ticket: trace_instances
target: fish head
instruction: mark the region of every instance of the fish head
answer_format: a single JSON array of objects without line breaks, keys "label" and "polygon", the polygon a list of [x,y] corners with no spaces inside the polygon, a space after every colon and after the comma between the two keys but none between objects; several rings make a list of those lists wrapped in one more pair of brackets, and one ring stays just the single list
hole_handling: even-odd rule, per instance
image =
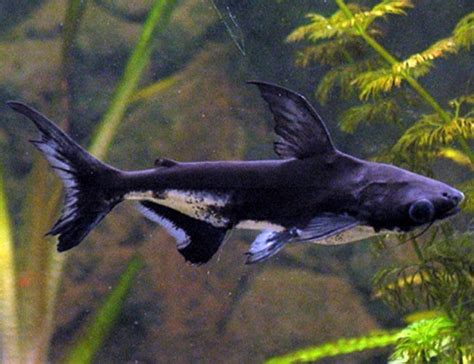
[{"label": "fish head", "polygon": [[397,173],[387,174],[388,178],[368,184],[362,194],[361,204],[364,217],[375,230],[388,229],[386,230],[410,231],[418,227],[433,223],[454,215],[460,211],[460,205],[464,199],[464,194],[455,188],[439,181],[406,171],[397,169]]},{"label": "fish head", "polygon": [[464,199],[464,194],[460,191],[446,184],[435,180],[430,179],[422,183],[418,183],[413,186],[407,186],[405,194],[401,200],[402,202],[401,211],[407,215],[412,225],[422,225],[449,217],[461,211],[459,206]]}]

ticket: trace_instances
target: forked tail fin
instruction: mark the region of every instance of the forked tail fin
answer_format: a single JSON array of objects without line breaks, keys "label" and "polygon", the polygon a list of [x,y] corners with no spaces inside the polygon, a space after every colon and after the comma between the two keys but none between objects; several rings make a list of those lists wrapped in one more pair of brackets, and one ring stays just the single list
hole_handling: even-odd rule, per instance
[{"label": "forked tail fin", "polygon": [[59,242],[57,248],[60,252],[68,250],[79,244],[85,237],[107,214],[118,203],[122,200],[122,195],[113,185],[114,178],[119,177],[119,171],[101,162],[90,154],[62,131],[51,121],[34,109],[20,102],[11,101],[6,103],[14,110],[24,115],[33,121],[40,133],[40,139],[31,141],[43,154],[51,166],[62,180],[65,191],[64,204],[60,217],[46,235],[58,235]]}]

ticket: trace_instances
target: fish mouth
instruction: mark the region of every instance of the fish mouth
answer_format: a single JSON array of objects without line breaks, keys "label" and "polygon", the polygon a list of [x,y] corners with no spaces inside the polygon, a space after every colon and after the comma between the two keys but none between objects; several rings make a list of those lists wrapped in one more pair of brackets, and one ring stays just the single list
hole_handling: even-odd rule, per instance
[{"label": "fish mouth", "polygon": [[440,218],[440,219],[444,219],[452,216],[460,212],[461,210],[462,209],[458,206],[456,206],[452,208],[444,213],[443,214]]}]

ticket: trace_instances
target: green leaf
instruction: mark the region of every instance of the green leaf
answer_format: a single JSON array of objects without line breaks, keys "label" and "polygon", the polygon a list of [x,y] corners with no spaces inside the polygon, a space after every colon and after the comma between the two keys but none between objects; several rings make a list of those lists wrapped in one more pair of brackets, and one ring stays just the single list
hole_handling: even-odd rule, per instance
[{"label": "green leaf", "polygon": [[95,355],[109,336],[114,325],[118,318],[124,304],[126,298],[132,286],[134,280],[138,272],[142,266],[141,260],[135,257],[129,263],[126,269],[121,275],[118,282],[105,299],[102,305],[88,322],[83,331],[81,336],[67,355],[63,362],[73,364],[91,363]]},{"label": "green leaf", "polygon": [[[471,275],[474,268],[474,248],[472,244],[472,234],[468,233],[461,234],[449,233],[443,225],[437,229],[433,229],[431,238],[420,246],[408,237],[402,238],[405,242],[412,241],[414,246],[418,246],[419,256],[418,261],[381,269],[375,276],[373,280],[374,291],[376,296],[392,307],[405,312],[412,308],[417,309],[431,307],[435,309],[456,313],[468,302],[474,299],[473,280]],[[444,234],[438,234],[439,229]]]},{"label": "green leaf", "polygon": [[424,149],[433,150],[451,143],[458,138],[462,138],[466,140],[474,138],[474,118],[466,118],[462,117],[452,118],[449,123],[445,123],[439,114],[428,114],[422,116],[422,119],[417,122],[404,133],[393,148],[395,152],[402,152],[411,149]]},{"label": "green leaf", "polygon": [[385,17],[388,15],[406,15],[405,9],[412,8],[413,6],[410,0],[385,0],[374,6],[371,10],[367,11],[360,11],[356,12],[351,8],[350,3],[348,6],[352,13],[353,17],[350,21],[353,26],[359,27],[365,31],[376,19]]},{"label": "green leaf", "polygon": [[462,205],[462,210],[468,213],[474,213],[474,178],[456,186],[459,190],[463,192],[465,196],[465,200]]},{"label": "green leaf", "polygon": [[[309,40],[313,42],[320,40],[343,36],[354,36],[358,34],[356,27],[354,26],[355,20],[351,19],[348,19],[342,11],[336,11],[331,17],[327,18],[320,14],[316,13],[310,13],[305,16],[310,20],[309,24],[298,27],[285,39],[289,42],[296,42],[304,40]],[[350,4],[349,6],[354,12],[360,16],[359,21],[363,21],[362,11],[366,9],[356,4]]]},{"label": "green leaf", "polygon": [[[33,361],[44,362],[47,354],[49,340],[53,326],[53,313],[56,295],[64,262],[66,256],[57,254],[52,239],[45,239],[43,234],[50,227],[60,201],[61,194],[58,179],[52,180],[44,160],[38,160],[34,166],[25,205],[24,220],[28,222],[26,231],[22,236],[21,248],[18,261],[18,268],[29,285],[19,293],[20,300],[21,338],[22,351]],[[115,134],[117,128],[122,120],[127,106],[146,65],[148,64],[153,36],[165,27],[177,0],[156,0],[153,5],[145,22],[139,39],[128,62],[108,110],[103,118],[93,139],[92,150],[98,157],[105,157]],[[77,17],[82,13],[77,0],[70,0],[67,17],[68,21],[75,22],[75,26],[67,27],[71,30],[78,30]],[[64,41],[68,43],[63,49],[72,47],[70,43],[75,35],[69,34]]]},{"label": "green leaf", "polygon": [[136,92],[130,97],[129,102],[132,103],[149,99],[158,94],[167,90],[173,86],[177,82],[177,77],[171,76],[157,81],[152,84],[145,87],[141,89]]},{"label": "green leaf", "polygon": [[337,66],[347,63],[352,63],[353,59],[364,52],[365,47],[360,38],[352,36],[340,36],[342,37],[335,38],[306,47],[297,53],[296,58],[296,64],[302,67],[306,67],[313,61],[321,64]]},{"label": "green leaf", "polygon": [[353,95],[355,90],[352,84],[355,77],[362,72],[372,69],[380,65],[378,58],[369,58],[368,59],[337,67],[334,67],[324,75],[317,87],[316,92],[316,96],[323,105],[327,100],[330,94],[330,92],[336,88],[340,91],[341,97],[348,98]]},{"label": "green leaf", "polygon": [[458,49],[455,42],[452,38],[447,38],[438,41],[425,50],[409,57],[407,59],[392,66],[393,74],[407,74],[415,78],[425,75],[432,66],[432,60],[445,56],[449,53],[456,53]]},{"label": "green leaf", "polygon": [[380,68],[380,69],[363,73],[359,75],[353,80],[351,84],[358,87],[360,91],[359,98],[362,100],[366,100],[372,97],[378,96],[381,92],[387,92],[391,91],[393,87],[400,87],[403,77],[401,74],[393,72],[391,68]]},{"label": "green leaf", "polygon": [[279,357],[275,357],[270,359],[265,362],[267,364],[277,364],[296,363],[313,362],[320,359],[342,355],[394,345],[397,340],[398,340],[399,330],[395,330],[391,331],[380,331],[364,336],[353,338],[346,338],[301,350]]},{"label": "green leaf", "polygon": [[454,40],[459,47],[464,47],[470,50],[471,45],[474,44],[474,12],[471,12],[460,20],[455,28],[453,32],[453,36]]},{"label": "green leaf", "polygon": [[347,5],[354,15],[349,20],[343,11],[336,11],[331,17],[327,18],[320,14],[316,13],[310,13],[305,16],[310,20],[309,24],[298,27],[287,37],[287,42],[298,42],[306,39],[314,42],[320,40],[348,36],[355,36],[359,34],[359,27],[365,30],[378,18],[391,14],[398,15],[405,15],[405,9],[413,7],[410,0],[387,0],[377,5],[370,10],[357,4],[349,4]]},{"label": "green leaf", "polygon": [[457,51],[452,40],[447,39],[438,42],[424,52],[410,56],[409,58],[403,61],[394,63],[391,67],[385,67],[368,71],[357,76],[351,83],[358,87],[360,91],[359,99],[364,100],[377,96],[381,93],[391,92],[394,87],[400,87],[403,81],[409,78],[415,79],[426,75],[429,71],[433,64],[432,60],[449,52],[452,53]]},{"label": "green leaf", "polygon": [[[61,195],[60,188],[60,182],[52,177],[48,170],[47,161],[37,156],[30,175],[23,205],[22,224],[17,235],[21,239],[16,245],[16,268],[21,282],[24,286],[17,291],[19,326],[19,340],[22,356],[32,362],[41,362],[46,361],[50,336],[53,330],[53,310],[64,255],[57,254],[53,238],[47,238],[43,235],[50,227],[56,214]],[[62,59],[61,69],[58,73],[57,84],[60,94],[61,101],[67,100],[69,94],[67,88],[67,73],[71,64],[71,50],[78,31],[87,1],[73,0],[68,0],[64,23],[62,46]],[[63,110],[67,116],[67,106]]]},{"label": "green leaf", "polygon": [[432,319],[420,320],[410,325],[401,331],[398,336],[399,340],[397,343],[396,348],[389,361],[390,364],[414,363],[425,363],[430,362],[434,359],[442,360],[451,358],[447,354],[452,352],[459,333],[456,329],[455,323],[445,316]]},{"label": "green leaf", "polygon": [[474,171],[474,165],[466,154],[457,149],[448,147],[444,147],[446,148],[440,148],[438,152],[437,151],[437,156],[448,159],[460,165],[468,168]]},{"label": "green leaf", "polygon": [[422,310],[424,311],[419,311],[413,312],[404,316],[404,321],[409,324],[422,320],[429,319],[433,319],[444,315],[441,311],[433,310]]},{"label": "green leaf", "polygon": [[149,62],[152,48],[151,46],[153,38],[159,31],[165,29],[178,0],[156,0],[153,5],[143,26],[141,34],[133,52],[128,61],[121,79],[116,88],[108,109],[98,127],[93,138],[89,149],[91,153],[101,159],[105,158],[112,140],[125,113],[131,97],[135,91],[143,71]]},{"label": "green leaf", "polygon": [[371,11],[372,16],[382,17],[388,14],[401,15],[406,15],[405,9],[413,8],[413,3],[409,0],[386,0],[374,6]]},{"label": "green leaf", "polygon": [[368,124],[372,122],[388,122],[395,123],[398,119],[400,108],[395,98],[387,98],[365,103],[348,109],[341,115],[339,125],[342,131],[349,133],[353,133],[363,123]]},{"label": "green leaf", "polygon": [[19,362],[21,355],[19,345],[18,331],[19,327],[17,307],[16,279],[14,249],[10,218],[7,205],[6,193],[4,188],[3,177],[3,169],[0,164],[0,331],[0,335],[2,352],[1,354],[2,362],[7,363],[15,363]]},{"label": "green leaf", "polygon": [[467,104],[471,105],[474,104],[474,94],[470,94],[466,95],[463,95],[449,101],[450,106],[454,107],[458,104]]}]

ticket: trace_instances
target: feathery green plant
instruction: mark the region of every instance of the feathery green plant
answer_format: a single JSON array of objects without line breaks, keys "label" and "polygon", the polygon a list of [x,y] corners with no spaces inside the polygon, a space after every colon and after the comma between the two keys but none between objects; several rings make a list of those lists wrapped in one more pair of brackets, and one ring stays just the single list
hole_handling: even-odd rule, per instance
[{"label": "feathery green plant", "polygon": [[[412,323],[404,328],[387,331],[379,331],[363,336],[351,338],[341,338],[334,342],[325,343],[318,346],[302,349],[292,353],[268,359],[265,364],[282,364],[314,362],[321,359],[364,351],[393,346],[394,350],[389,359],[388,364],[421,364],[435,361],[440,363],[453,364],[470,364],[474,358],[474,348],[472,342],[463,341],[463,336],[456,323],[446,316],[439,315],[432,318],[423,318]],[[463,330],[470,329],[464,326]]]},{"label": "feathery green plant", "polygon": [[[429,170],[429,163],[444,157],[464,168],[468,173],[474,171],[474,153],[468,141],[474,139],[474,127],[473,94],[459,95],[442,107],[417,80],[432,72],[435,59],[454,55],[465,49],[469,50],[474,41],[474,13],[470,13],[460,20],[450,36],[439,40],[423,51],[398,60],[377,41],[383,36],[376,20],[391,15],[404,15],[413,5],[411,1],[384,0],[370,9],[354,4],[347,4],[342,0],[335,0],[339,10],[329,17],[309,13],[309,24],[298,27],[286,38],[290,42],[306,41],[308,45],[296,55],[296,64],[304,67],[315,61],[330,67],[316,89],[315,95],[323,104],[336,90],[342,99],[362,102],[342,112],[339,125],[343,131],[354,133],[362,123],[368,124],[378,121],[394,124],[399,130],[398,140],[378,158],[407,164],[413,169]],[[432,230],[431,238],[421,244],[411,236],[402,237],[400,243],[411,242],[416,255],[415,260],[404,265],[382,269],[374,278],[374,292],[393,308],[403,311],[431,308],[442,313],[440,318],[413,323],[401,331],[393,343],[396,347],[390,363],[421,363],[436,359],[441,361],[467,363],[473,358],[474,317],[472,313],[474,298],[474,252],[472,247],[473,233],[455,233],[448,223]],[[474,201],[473,178],[460,185],[467,198],[462,210],[472,213]],[[420,112],[419,107],[422,101],[433,110],[428,113]],[[341,340],[340,353],[346,352],[344,347],[347,343]],[[309,350],[320,353],[320,347]]]},{"label": "feathery green plant", "polygon": [[[434,60],[470,48],[474,40],[474,13],[469,14],[460,21],[453,31],[451,36],[436,42],[425,50],[399,61],[386,50],[374,37],[381,35],[381,31],[377,28],[375,20],[390,14],[405,15],[405,11],[413,6],[411,1],[384,1],[370,10],[354,4],[347,5],[341,0],[336,0],[339,10],[327,18],[319,14],[310,14],[310,24],[301,26],[288,36],[287,40],[293,42],[306,40],[311,43],[297,54],[297,64],[305,66],[314,61],[334,67],[322,78],[315,94],[322,103],[326,102],[330,93],[337,88],[342,98],[351,98],[357,93],[359,100],[371,102],[353,107],[342,114],[340,124],[343,130],[353,133],[361,123],[387,119],[396,122],[408,118],[405,106],[407,92],[406,87],[410,86],[418,97],[432,107],[435,113],[423,115],[400,138],[393,150],[398,153],[412,151],[411,145],[421,137],[422,142],[415,145],[416,149],[415,156],[426,158],[426,151],[435,151],[455,140],[460,148],[458,152],[464,154],[474,164],[474,154],[465,141],[474,137],[474,120],[472,112],[463,113],[461,105],[472,100],[472,95],[464,95],[450,103],[452,110],[444,110],[424,88],[416,80],[432,70]],[[392,93],[396,88],[404,88],[403,92]]]},{"label": "feathery green plant", "polygon": [[[0,323],[3,361],[10,363],[42,363],[46,361],[53,328],[54,306],[65,256],[57,254],[54,240],[43,236],[53,222],[61,197],[59,182],[49,174],[46,162],[40,157],[36,157],[25,199],[24,223],[20,232],[20,239],[14,250],[5,195],[4,186],[0,182],[0,242],[1,246],[0,277]],[[176,5],[177,0],[156,0],[151,7],[137,44],[130,58],[107,111],[98,126],[90,150],[100,158],[104,158],[109,149],[117,128],[123,119],[128,104],[149,96],[163,88],[164,84],[153,89],[147,88],[142,92],[136,90],[138,82],[150,58],[151,52],[151,41],[156,34],[165,28],[172,12]],[[81,0],[69,0],[65,20],[63,36],[62,59],[63,65],[58,87],[63,98],[68,97],[67,80],[72,60],[71,51],[77,33],[80,29],[80,22],[87,3]],[[66,114],[71,104],[57,100]],[[166,80],[167,85],[172,84],[170,80]]]},{"label": "feathery green plant", "polygon": [[434,360],[447,364],[464,363],[470,363],[473,357],[472,342],[470,347],[461,341],[461,335],[457,326],[452,320],[445,316],[436,317],[438,318],[417,321],[404,329],[398,334],[396,347],[389,360],[389,364],[428,363]]}]

